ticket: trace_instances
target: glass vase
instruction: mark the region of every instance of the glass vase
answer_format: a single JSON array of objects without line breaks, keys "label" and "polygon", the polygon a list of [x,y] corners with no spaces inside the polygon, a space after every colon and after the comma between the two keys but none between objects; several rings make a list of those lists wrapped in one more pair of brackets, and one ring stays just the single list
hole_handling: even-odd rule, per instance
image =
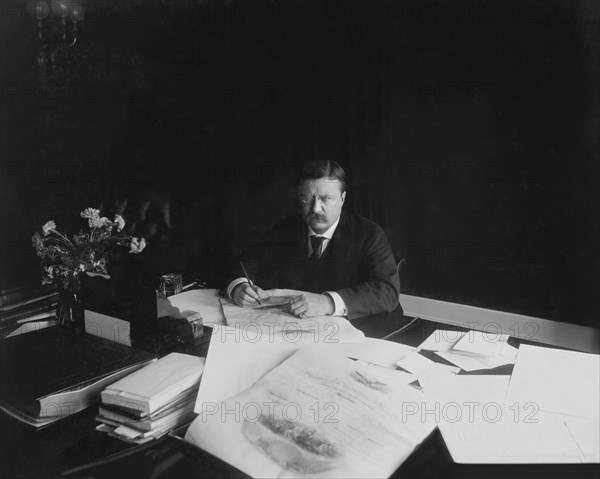
[{"label": "glass vase", "polygon": [[64,290],[59,292],[58,302],[56,311],[57,325],[62,327],[84,331],[84,312],[80,297],[77,292],[73,292]]}]

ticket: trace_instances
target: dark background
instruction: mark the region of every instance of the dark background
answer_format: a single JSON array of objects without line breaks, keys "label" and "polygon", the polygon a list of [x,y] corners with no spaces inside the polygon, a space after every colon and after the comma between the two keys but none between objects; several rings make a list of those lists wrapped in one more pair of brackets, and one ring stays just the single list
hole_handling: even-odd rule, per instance
[{"label": "dark background", "polygon": [[51,218],[62,228],[78,228],[77,215],[86,206],[107,205],[106,200],[152,198],[171,202],[167,248],[159,250],[155,274],[172,270],[194,273],[216,286],[223,280],[223,261],[292,209],[297,166],[312,158],[336,158],[346,169],[350,179],[347,206],[375,220],[387,231],[397,258],[408,258],[402,273],[402,292],[580,324],[594,324],[599,312],[598,173],[600,9],[597,1],[262,1],[81,1],[86,10],[86,21],[71,75],[60,78],[45,75],[38,65],[39,44],[34,13],[26,2],[2,0],[1,247],[1,289],[39,282],[40,271],[29,237]]}]

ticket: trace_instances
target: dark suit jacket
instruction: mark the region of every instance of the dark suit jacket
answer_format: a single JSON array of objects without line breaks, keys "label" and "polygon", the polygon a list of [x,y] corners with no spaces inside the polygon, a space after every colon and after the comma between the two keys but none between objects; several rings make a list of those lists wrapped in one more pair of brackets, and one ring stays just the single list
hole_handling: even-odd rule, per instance
[{"label": "dark suit jacket", "polygon": [[399,278],[391,248],[383,230],[370,220],[343,210],[336,230],[323,255],[316,261],[308,259],[308,227],[300,216],[292,216],[281,221],[268,231],[261,244],[250,248],[244,254],[244,260],[255,283],[263,289],[284,288],[320,293],[327,291],[336,291],[346,303],[349,319],[372,314],[393,311],[399,306]]}]

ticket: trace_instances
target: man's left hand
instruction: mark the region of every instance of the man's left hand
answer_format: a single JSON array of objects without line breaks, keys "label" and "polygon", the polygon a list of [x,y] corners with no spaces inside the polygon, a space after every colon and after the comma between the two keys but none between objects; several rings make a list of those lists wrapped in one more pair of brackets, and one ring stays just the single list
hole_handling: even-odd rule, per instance
[{"label": "man's left hand", "polygon": [[328,295],[305,292],[293,298],[290,302],[290,312],[295,315],[301,318],[330,315],[334,313],[334,304],[332,299]]}]

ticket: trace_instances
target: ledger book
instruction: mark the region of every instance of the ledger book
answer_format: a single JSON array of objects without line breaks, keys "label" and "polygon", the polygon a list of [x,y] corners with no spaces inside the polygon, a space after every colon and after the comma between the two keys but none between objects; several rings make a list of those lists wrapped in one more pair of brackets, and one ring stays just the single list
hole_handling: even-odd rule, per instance
[{"label": "ledger book", "polygon": [[0,399],[0,408],[16,418],[35,426],[40,426],[85,409],[99,399],[100,391],[110,384],[140,368],[149,364],[156,360],[156,356],[147,352],[131,348],[81,332],[71,331],[58,327],[52,327],[4,340],[0,352],[0,376],[1,380]]}]

